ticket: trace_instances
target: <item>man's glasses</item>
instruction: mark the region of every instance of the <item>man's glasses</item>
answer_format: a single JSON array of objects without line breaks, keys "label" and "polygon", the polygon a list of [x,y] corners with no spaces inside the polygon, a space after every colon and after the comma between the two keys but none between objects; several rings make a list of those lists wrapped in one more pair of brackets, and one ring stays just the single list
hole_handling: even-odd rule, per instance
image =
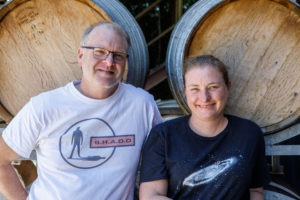
[{"label": "man's glasses", "polygon": [[93,55],[95,59],[101,60],[105,60],[111,52],[113,56],[113,61],[120,64],[124,64],[126,60],[129,56],[127,53],[115,51],[111,51],[103,48],[98,47],[86,46],[80,46],[83,48],[92,49],[93,51]]}]

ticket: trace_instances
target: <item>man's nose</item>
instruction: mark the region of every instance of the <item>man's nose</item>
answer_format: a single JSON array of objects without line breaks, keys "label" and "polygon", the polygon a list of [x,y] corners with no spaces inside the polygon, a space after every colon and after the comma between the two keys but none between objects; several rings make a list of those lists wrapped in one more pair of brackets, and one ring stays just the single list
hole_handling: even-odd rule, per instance
[{"label": "man's nose", "polygon": [[104,59],[108,66],[112,66],[114,62],[113,55],[113,54],[114,53],[110,52],[105,59]]}]

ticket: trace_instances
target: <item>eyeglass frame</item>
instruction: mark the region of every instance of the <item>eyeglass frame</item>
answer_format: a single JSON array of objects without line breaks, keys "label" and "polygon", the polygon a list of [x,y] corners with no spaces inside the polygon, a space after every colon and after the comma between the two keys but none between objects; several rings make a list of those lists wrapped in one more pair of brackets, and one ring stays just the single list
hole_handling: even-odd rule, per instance
[{"label": "eyeglass frame", "polygon": [[93,54],[94,58],[99,60],[101,59],[95,58],[95,53],[94,53],[96,48],[104,50],[110,53],[107,54],[103,56],[106,56],[102,58],[103,60],[107,59],[107,58],[109,55],[111,53],[113,57],[113,61],[116,62],[114,58],[114,56],[116,53],[120,53],[125,55],[125,58],[124,63],[126,60],[127,58],[128,60],[129,54],[125,53],[126,52],[116,51],[111,51],[101,47],[87,46],[83,46],[85,45],[81,46],[81,48],[91,49],[93,50]]}]

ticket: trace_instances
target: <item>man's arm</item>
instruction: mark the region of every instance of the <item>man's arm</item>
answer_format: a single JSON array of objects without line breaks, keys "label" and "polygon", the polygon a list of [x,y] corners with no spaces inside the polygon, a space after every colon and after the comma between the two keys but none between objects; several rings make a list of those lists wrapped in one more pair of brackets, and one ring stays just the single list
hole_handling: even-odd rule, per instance
[{"label": "man's arm", "polygon": [[264,199],[263,194],[263,187],[258,187],[260,188],[250,188],[250,200],[262,200]]},{"label": "man's arm", "polygon": [[146,182],[141,183],[140,187],[140,191],[139,194],[140,200],[170,200],[170,198],[166,197],[168,184],[167,180],[158,180],[154,181]]},{"label": "man's arm", "polygon": [[19,155],[12,150],[5,142],[3,139],[1,133],[0,135],[0,150],[1,154],[0,159],[0,190],[1,192],[7,199],[12,200],[25,200],[28,194],[22,185],[12,165],[11,166],[11,162],[19,157]]}]

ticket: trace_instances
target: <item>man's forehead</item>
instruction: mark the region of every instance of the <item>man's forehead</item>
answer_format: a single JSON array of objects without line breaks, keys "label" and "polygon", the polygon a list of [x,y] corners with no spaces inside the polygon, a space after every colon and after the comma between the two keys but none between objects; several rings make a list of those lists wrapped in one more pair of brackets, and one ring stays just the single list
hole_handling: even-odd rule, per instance
[{"label": "man's forehead", "polygon": [[102,24],[97,26],[92,30],[92,32],[90,34],[101,32],[112,32],[117,34],[119,33],[115,30],[114,29],[111,24]]},{"label": "man's forehead", "polygon": [[128,41],[127,40],[125,36],[122,32],[122,30],[121,30],[113,24],[107,23],[103,24],[100,24],[95,27],[94,28],[89,34],[86,39],[85,44],[94,45],[98,45],[96,44],[89,44],[92,43],[106,43],[110,41],[114,41],[115,45],[117,42],[119,46],[122,47],[123,50],[128,51],[129,47]]},{"label": "man's forehead", "polygon": [[103,36],[101,37],[117,36],[125,39],[123,35],[110,24],[102,24],[104,25],[100,25],[94,28],[91,32],[89,38]]}]

